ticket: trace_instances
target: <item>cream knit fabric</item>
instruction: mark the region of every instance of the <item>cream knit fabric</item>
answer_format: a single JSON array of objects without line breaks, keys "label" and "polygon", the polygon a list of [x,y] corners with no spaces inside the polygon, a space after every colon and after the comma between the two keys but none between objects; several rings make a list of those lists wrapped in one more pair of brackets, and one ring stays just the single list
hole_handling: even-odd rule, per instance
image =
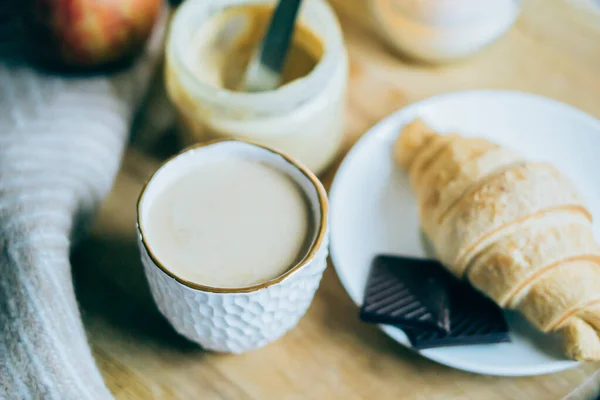
[{"label": "cream knit fabric", "polygon": [[112,398],[95,365],[86,339],[73,289],[69,259],[71,240],[107,193],[116,174],[127,137],[133,112],[141,99],[160,53],[165,18],[163,17],[140,60],[132,67],[111,77],[67,78],[43,74],[16,62],[0,61],[0,399],[86,400]]}]

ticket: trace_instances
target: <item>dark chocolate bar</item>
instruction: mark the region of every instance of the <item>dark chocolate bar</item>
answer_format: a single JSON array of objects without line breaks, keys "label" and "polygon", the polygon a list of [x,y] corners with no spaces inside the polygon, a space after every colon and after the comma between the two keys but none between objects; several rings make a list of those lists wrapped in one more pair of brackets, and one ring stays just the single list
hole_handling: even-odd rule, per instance
[{"label": "dark chocolate bar", "polygon": [[415,349],[421,349],[462,345],[487,344],[510,342],[509,329],[501,309],[491,300],[481,294],[466,283],[458,282],[454,277],[448,276],[448,281],[450,297],[450,333],[440,333],[439,331],[399,327],[403,329]]},{"label": "dark chocolate bar", "polygon": [[448,293],[443,281],[439,276],[439,267],[436,261],[384,256],[379,256],[374,259],[368,280],[365,296],[360,312],[360,317],[364,322],[391,324],[406,328],[412,328],[445,332],[449,332],[450,326]]},{"label": "dark chocolate bar", "polygon": [[[382,323],[395,325],[404,331],[415,349],[464,345],[510,342],[509,329],[500,307],[466,283],[461,282],[445,270],[441,264],[436,261],[394,256],[379,256],[375,258],[369,277],[365,298],[361,312],[361,319],[367,322]],[[445,315],[449,317],[449,330],[440,329],[440,321]],[[440,293],[445,293],[447,302],[442,302]],[[409,312],[418,311],[416,317]]]}]

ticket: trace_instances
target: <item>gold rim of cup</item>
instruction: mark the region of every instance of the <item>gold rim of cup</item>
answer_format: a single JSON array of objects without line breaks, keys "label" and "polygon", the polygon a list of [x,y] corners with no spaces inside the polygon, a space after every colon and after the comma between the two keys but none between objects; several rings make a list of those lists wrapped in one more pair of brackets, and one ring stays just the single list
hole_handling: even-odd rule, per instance
[{"label": "gold rim of cup", "polygon": [[[320,248],[325,237],[327,229],[328,203],[326,191],[318,178],[306,167],[292,157],[278,150],[249,141],[237,139],[218,139],[207,142],[195,144],[186,148],[164,161],[144,184],[137,201],[136,208],[137,229],[140,236],[142,245],[152,261],[160,270],[178,282],[190,288],[213,293],[245,293],[252,292],[272,286],[281,282],[311,262]],[[237,288],[222,288],[205,285],[190,281],[180,277],[159,261],[152,251],[146,239],[141,218],[141,206],[148,186],[156,175],[178,157],[196,149],[226,142],[241,143],[260,148],[278,156],[298,170],[311,182],[317,193],[320,210],[320,218],[316,237],[302,260],[282,274],[270,280],[254,285]]]}]

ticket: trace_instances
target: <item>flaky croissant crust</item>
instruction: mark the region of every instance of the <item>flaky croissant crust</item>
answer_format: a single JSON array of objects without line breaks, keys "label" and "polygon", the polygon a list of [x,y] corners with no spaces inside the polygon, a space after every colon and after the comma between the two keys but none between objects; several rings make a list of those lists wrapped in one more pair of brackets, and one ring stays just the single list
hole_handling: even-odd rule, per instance
[{"label": "flaky croissant crust", "polygon": [[482,138],[464,137],[458,134],[439,135],[420,120],[415,120],[404,127],[394,146],[394,159],[410,174],[410,181],[418,200],[422,228],[431,241],[441,262],[458,277],[464,279],[503,307],[518,310],[535,326],[545,332],[557,332],[562,336],[566,355],[576,360],[600,360],[600,247],[592,234],[590,214],[573,184],[550,164],[524,160],[519,154]]}]

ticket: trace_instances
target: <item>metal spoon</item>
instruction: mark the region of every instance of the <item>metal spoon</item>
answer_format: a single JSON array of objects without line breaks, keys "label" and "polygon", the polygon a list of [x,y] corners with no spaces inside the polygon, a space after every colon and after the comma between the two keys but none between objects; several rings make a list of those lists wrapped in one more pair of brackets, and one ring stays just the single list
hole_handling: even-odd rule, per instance
[{"label": "metal spoon", "polygon": [[299,8],[302,0],[280,0],[271,18],[269,26],[258,50],[253,57],[248,65],[242,87],[243,91],[254,92],[267,91],[276,89],[281,84],[282,71],[291,41]]}]

